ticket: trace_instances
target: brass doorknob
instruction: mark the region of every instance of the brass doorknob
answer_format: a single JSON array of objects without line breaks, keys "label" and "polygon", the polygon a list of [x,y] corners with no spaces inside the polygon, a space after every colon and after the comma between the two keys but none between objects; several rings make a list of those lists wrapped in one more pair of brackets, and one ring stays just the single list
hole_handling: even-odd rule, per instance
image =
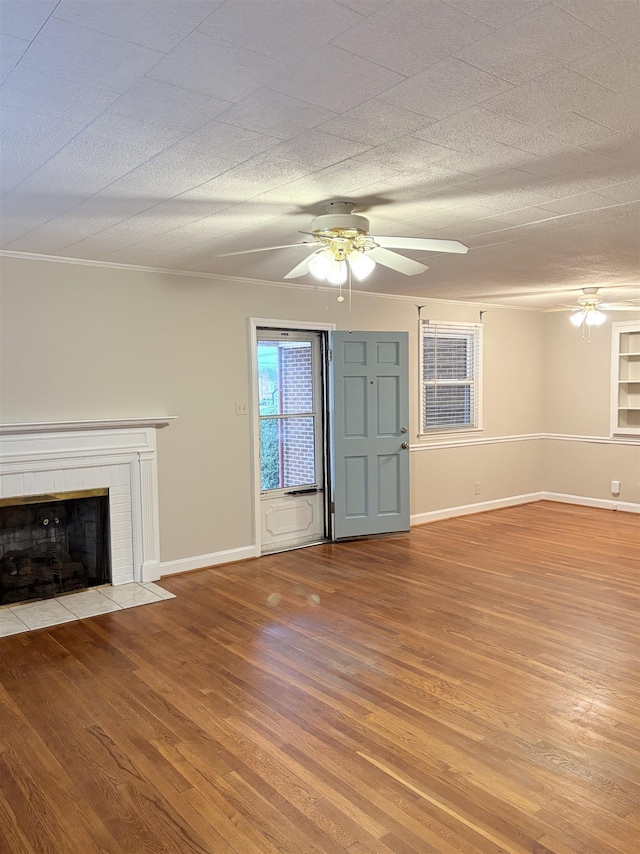
[{"label": "brass doorknob", "polygon": [[401,449],[405,449],[403,450],[409,449],[409,444],[406,442],[402,442],[401,445]]}]

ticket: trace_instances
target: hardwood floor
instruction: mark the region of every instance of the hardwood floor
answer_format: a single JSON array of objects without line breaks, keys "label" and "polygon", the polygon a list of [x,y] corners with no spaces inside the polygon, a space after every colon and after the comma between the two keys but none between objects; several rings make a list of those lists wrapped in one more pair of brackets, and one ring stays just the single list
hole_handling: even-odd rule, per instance
[{"label": "hardwood floor", "polygon": [[355,854],[630,854],[639,850],[638,594],[640,531],[638,516],[544,502],[425,525],[406,535],[375,541],[322,546],[169,578],[161,583],[178,598],[0,640],[0,851],[15,854]]}]

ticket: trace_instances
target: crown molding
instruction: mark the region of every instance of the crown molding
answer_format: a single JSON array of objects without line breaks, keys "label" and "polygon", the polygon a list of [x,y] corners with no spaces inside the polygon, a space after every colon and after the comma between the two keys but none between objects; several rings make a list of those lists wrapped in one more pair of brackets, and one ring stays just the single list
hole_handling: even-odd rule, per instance
[{"label": "crown molding", "polygon": [[[125,263],[57,256],[0,249],[0,257],[54,263],[59,263],[100,268],[196,278],[229,283],[231,282],[265,287],[273,287],[317,292],[336,293],[336,287],[317,284],[308,285],[219,274],[130,264]],[[477,307],[489,309],[501,309],[542,313],[543,308],[487,302],[483,300],[460,300],[441,298],[435,298],[412,295],[381,293],[352,289],[353,296],[386,299],[434,304],[446,304]]]}]

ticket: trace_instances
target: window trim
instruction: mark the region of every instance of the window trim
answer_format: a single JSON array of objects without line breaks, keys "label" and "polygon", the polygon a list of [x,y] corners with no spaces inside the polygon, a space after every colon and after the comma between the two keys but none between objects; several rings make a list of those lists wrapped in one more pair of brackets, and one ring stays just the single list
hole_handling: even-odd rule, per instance
[{"label": "window trim", "polygon": [[[463,322],[420,320],[419,327],[419,384],[418,439],[427,443],[430,439],[441,441],[443,436],[455,436],[466,437],[483,434],[483,334],[484,324],[480,322]],[[467,426],[436,427],[426,430],[424,424],[425,391],[424,370],[424,332],[428,329],[439,331],[461,332],[474,339],[473,376],[471,382],[473,387],[475,402],[474,410],[476,417],[474,424]],[[449,383],[453,385],[461,385],[464,383]]]}]

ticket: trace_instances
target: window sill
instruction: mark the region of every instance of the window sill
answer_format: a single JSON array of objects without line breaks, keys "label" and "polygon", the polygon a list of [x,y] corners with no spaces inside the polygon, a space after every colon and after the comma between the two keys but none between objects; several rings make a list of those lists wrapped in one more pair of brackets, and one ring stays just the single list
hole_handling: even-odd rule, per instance
[{"label": "window sill", "polygon": [[484,432],[482,428],[471,428],[467,429],[457,429],[433,431],[428,433],[418,434],[418,440],[421,445],[440,444],[445,441],[455,445],[457,441],[462,442],[466,441],[470,438],[478,438],[482,436]]}]

